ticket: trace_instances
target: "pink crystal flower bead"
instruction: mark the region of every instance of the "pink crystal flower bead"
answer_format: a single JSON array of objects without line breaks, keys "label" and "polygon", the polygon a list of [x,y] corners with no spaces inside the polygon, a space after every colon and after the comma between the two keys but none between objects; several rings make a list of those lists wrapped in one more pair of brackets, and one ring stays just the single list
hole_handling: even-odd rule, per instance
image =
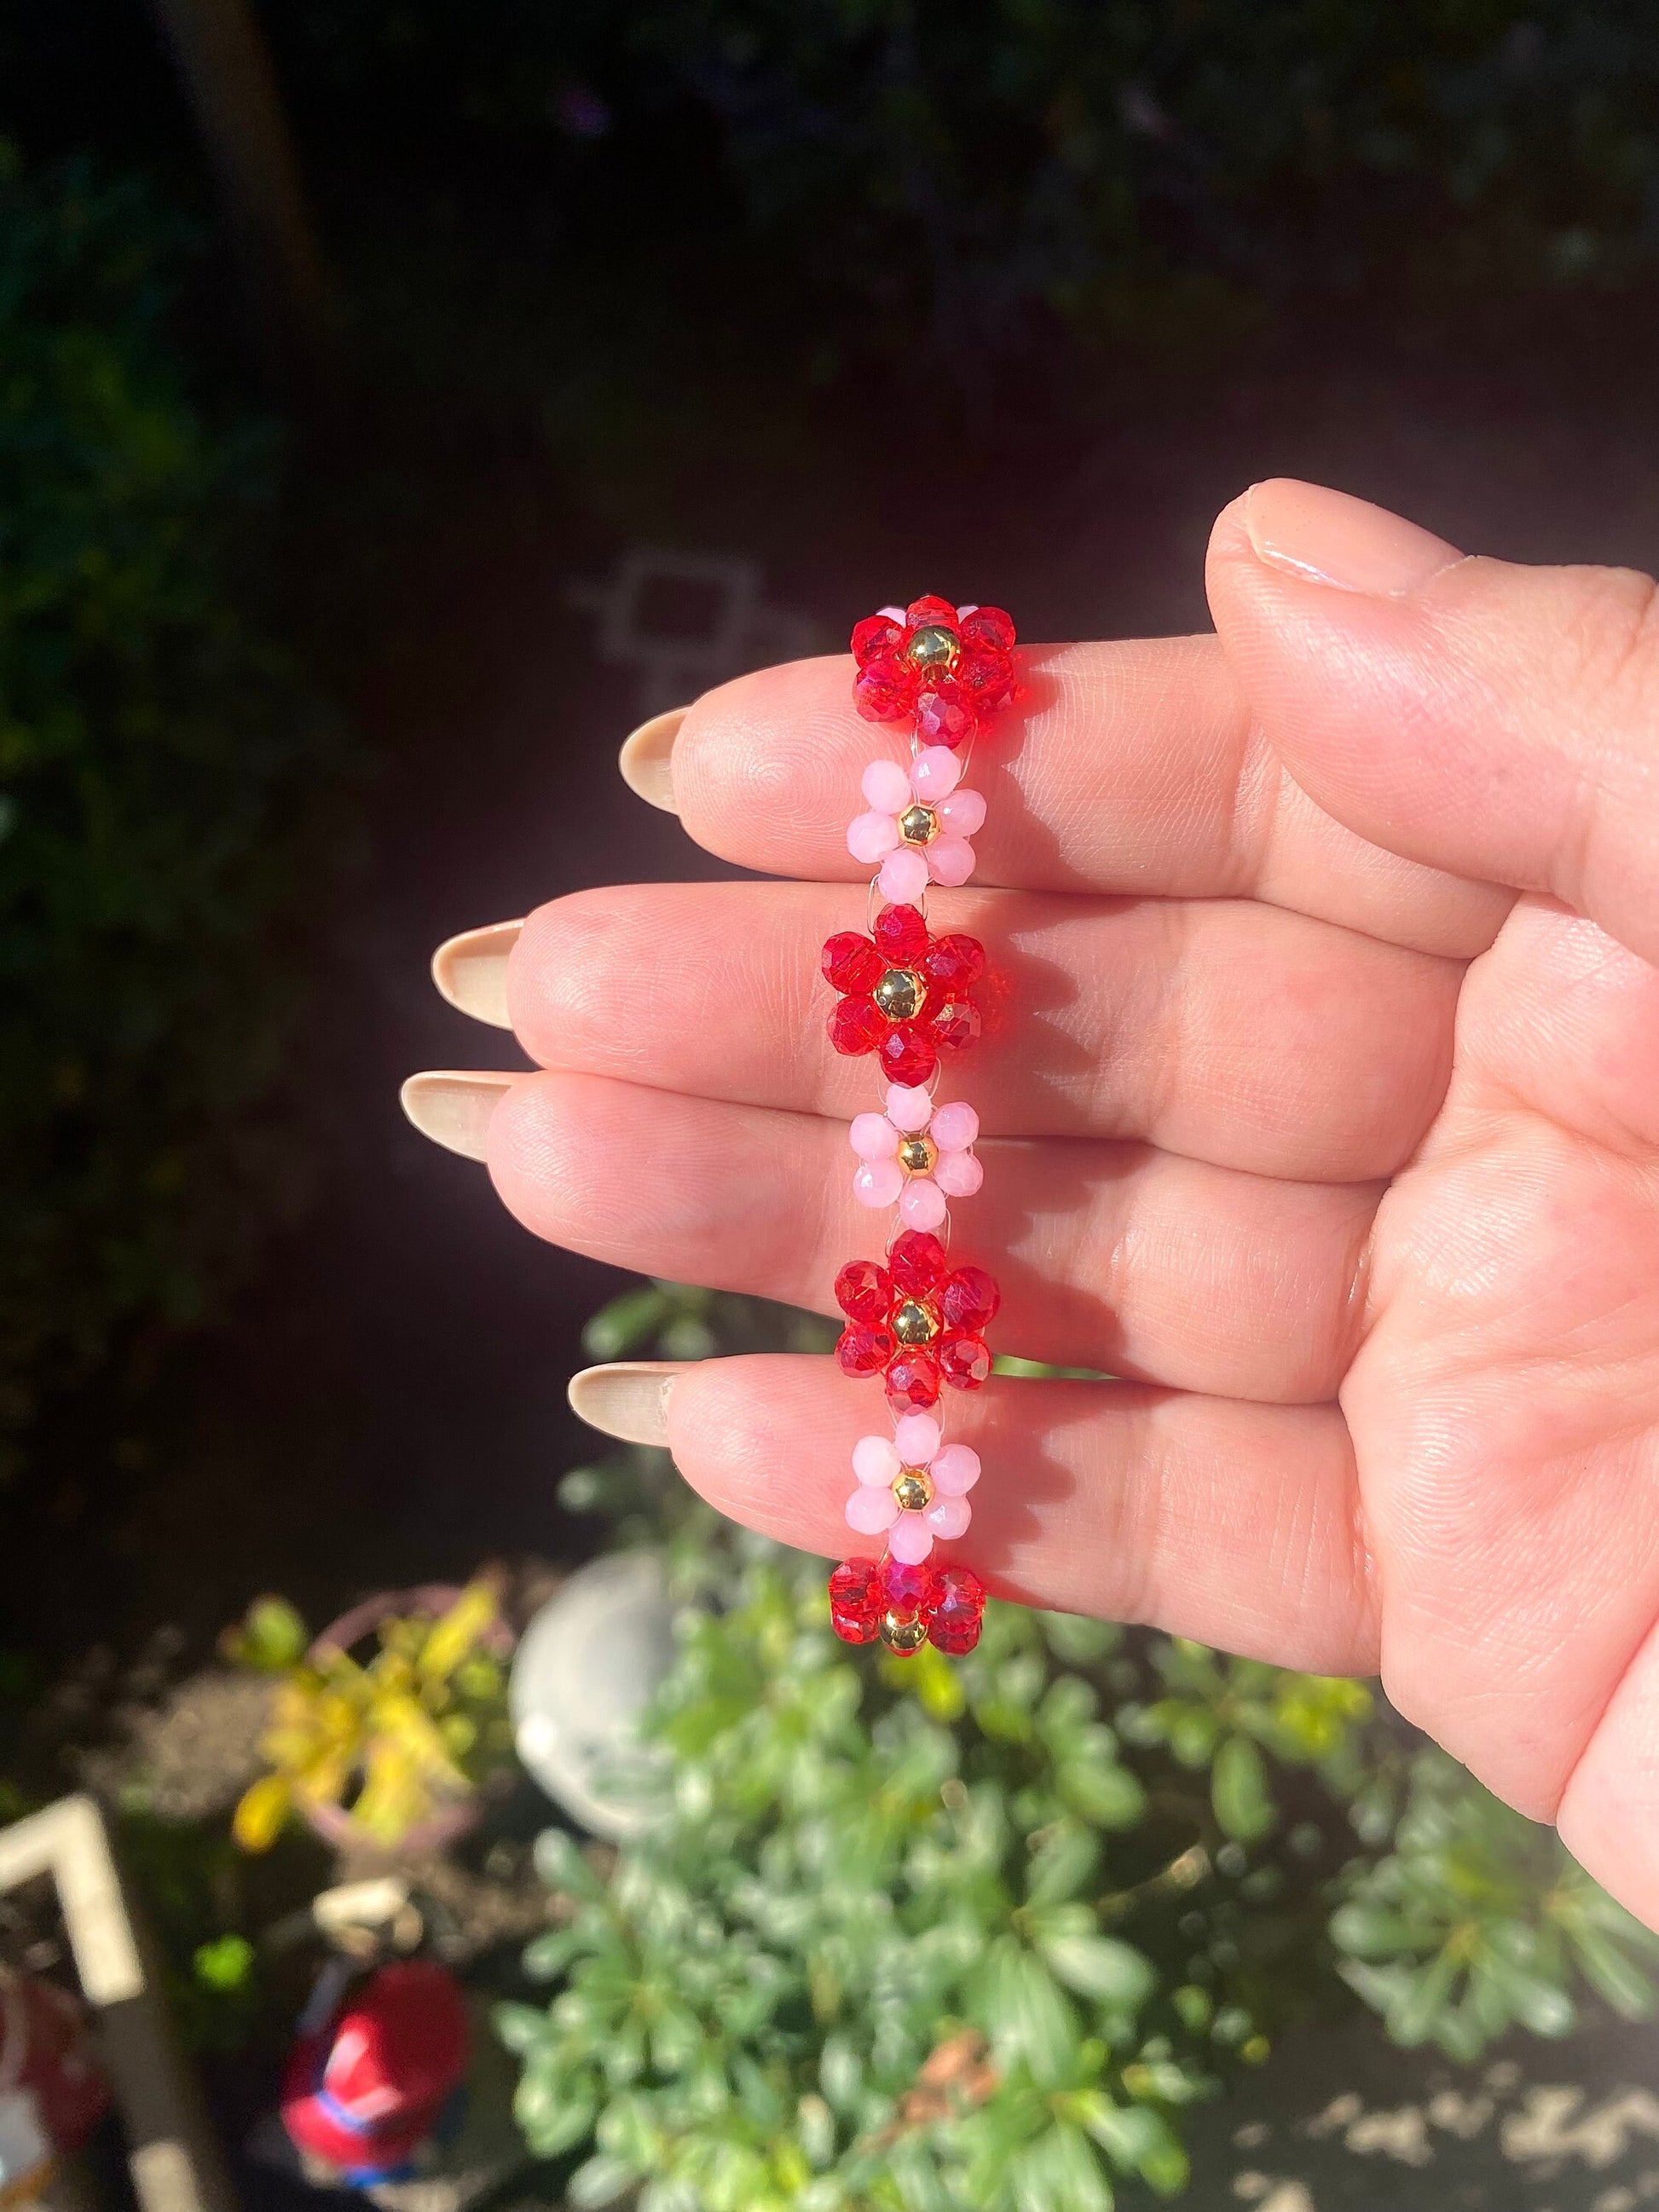
[{"label": "pink crystal flower bead", "polygon": [[975,866],[971,839],[985,821],[987,803],[979,793],[958,787],[964,766],[956,752],[940,744],[922,749],[908,768],[891,759],[877,760],[866,769],[860,787],[869,810],[854,817],[848,831],[848,850],[861,865],[879,866],[878,887],[884,899],[907,904],[920,898],[931,882],[952,888],[966,883]]},{"label": "pink crystal flower bead", "polygon": [[935,1106],[927,1086],[892,1084],[887,1088],[885,1112],[857,1115],[849,1128],[849,1142],[860,1162],[852,1179],[854,1195],[861,1204],[876,1210],[896,1204],[904,1227],[924,1231],[938,1229],[946,1218],[950,1199],[971,1197],[981,1188],[984,1170],[971,1149],[979,1133],[979,1118],[972,1107],[960,1101]]},{"label": "pink crystal flower bead", "polygon": [[861,1535],[885,1534],[890,1556],[908,1565],[928,1558],[936,1538],[949,1540],[964,1534],[972,1517],[967,1495],[980,1478],[981,1464],[977,1453],[963,1444],[944,1444],[938,1420],[924,1412],[910,1412],[897,1421],[892,1438],[873,1434],[859,1439],[851,1460],[858,1485],[846,1503],[845,1516],[850,1527]]}]

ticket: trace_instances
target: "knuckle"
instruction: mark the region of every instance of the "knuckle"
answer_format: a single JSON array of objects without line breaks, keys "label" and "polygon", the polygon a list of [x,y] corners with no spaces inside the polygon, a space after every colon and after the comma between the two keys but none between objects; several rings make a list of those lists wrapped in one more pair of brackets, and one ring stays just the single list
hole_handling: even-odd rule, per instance
[{"label": "knuckle", "polygon": [[1659,708],[1659,584],[1642,572],[1622,568],[1588,568],[1567,572],[1572,580],[1563,633],[1569,658],[1566,673],[1570,695],[1585,703],[1648,716]]}]

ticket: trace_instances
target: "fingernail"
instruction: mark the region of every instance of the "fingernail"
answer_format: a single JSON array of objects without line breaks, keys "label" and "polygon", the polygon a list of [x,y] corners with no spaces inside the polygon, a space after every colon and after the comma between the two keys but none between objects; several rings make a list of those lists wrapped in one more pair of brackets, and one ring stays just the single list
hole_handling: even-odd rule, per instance
[{"label": "fingernail", "polygon": [[567,1388],[572,1410],[588,1425],[615,1437],[640,1444],[665,1446],[667,1442],[666,1413],[669,1396],[677,1376],[693,1363],[635,1361],[597,1365],[575,1374]]},{"label": "fingernail", "polygon": [[506,1073],[459,1071],[428,1071],[410,1077],[402,1086],[400,1097],[404,1110],[415,1127],[434,1142],[463,1157],[480,1161],[485,1158],[488,1127],[497,1103],[515,1078]]},{"label": "fingernail", "polygon": [[1243,501],[1243,522],[1255,553],[1262,562],[1307,580],[1364,595],[1398,597],[1411,592],[1462,557],[1456,550],[1425,530],[1381,507],[1332,489],[1290,479],[1273,479],[1250,487]]},{"label": "fingernail", "polygon": [[504,1030],[512,1027],[507,1005],[506,979],[508,957],[523,928],[521,920],[459,933],[440,945],[433,957],[431,966],[434,985],[450,1004],[473,1018]]},{"label": "fingernail", "polygon": [[672,779],[671,757],[677,735],[689,709],[681,707],[658,714],[635,729],[623,744],[617,762],[622,777],[636,795],[663,811],[678,812]]}]

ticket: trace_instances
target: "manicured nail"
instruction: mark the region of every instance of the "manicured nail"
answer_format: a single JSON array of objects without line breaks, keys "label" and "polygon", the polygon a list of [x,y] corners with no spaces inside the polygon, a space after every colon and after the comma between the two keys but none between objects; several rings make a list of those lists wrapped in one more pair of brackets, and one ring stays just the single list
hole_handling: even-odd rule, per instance
[{"label": "manicured nail", "polygon": [[1258,559],[1302,579],[1363,595],[1400,597],[1413,592],[1463,556],[1433,534],[1383,508],[1329,489],[1289,479],[1273,479],[1252,486],[1243,500],[1243,526]]},{"label": "manicured nail", "polygon": [[633,731],[621,747],[617,765],[623,780],[636,794],[658,809],[673,813],[678,811],[672,787],[671,757],[677,735],[689,709],[680,707],[658,714]]},{"label": "manicured nail", "polygon": [[506,978],[508,957],[523,928],[522,921],[515,921],[459,933],[440,945],[432,959],[432,974],[436,987],[448,1002],[470,1017],[498,1028],[511,1029],[507,1005]]},{"label": "manicured nail", "polygon": [[691,1362],[632,1361],[596,1365],[575,1374],[568,1386],[568,1401],[574,1411],[586,1424],[611,1437],[640,1444],[662,1446],[667,1443],[666,1413],[669,1396],[676,1378]]},{"label": "manicured nail", "polygon": [[516,1078],[510,1073],[477,1071],[428,1071],[410,1077],[402,1086],[399,1098],[411,1124],[431,1140],[463,1157],[480,1161],[485,1158],[489,1123],[500,1097]]}]

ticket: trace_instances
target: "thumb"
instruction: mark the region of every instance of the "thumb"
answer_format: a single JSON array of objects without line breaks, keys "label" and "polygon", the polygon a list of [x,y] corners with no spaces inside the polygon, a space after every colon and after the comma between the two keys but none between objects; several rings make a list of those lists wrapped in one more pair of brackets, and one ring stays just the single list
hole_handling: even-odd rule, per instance
[{"label": "thumb", "polygon": [[1621,569],[1527,567],[1468,556],[1414,525],[1338,492],[1280,478],[1256,485],[1223,511],[1212,534],[1206,579],[1216,629],[1265,738],[1316,802],[1353,830],[1395,853],[1463,876],[1553,894],[1650,961],[1659,958],[1659,596],[1650,578]]}]

